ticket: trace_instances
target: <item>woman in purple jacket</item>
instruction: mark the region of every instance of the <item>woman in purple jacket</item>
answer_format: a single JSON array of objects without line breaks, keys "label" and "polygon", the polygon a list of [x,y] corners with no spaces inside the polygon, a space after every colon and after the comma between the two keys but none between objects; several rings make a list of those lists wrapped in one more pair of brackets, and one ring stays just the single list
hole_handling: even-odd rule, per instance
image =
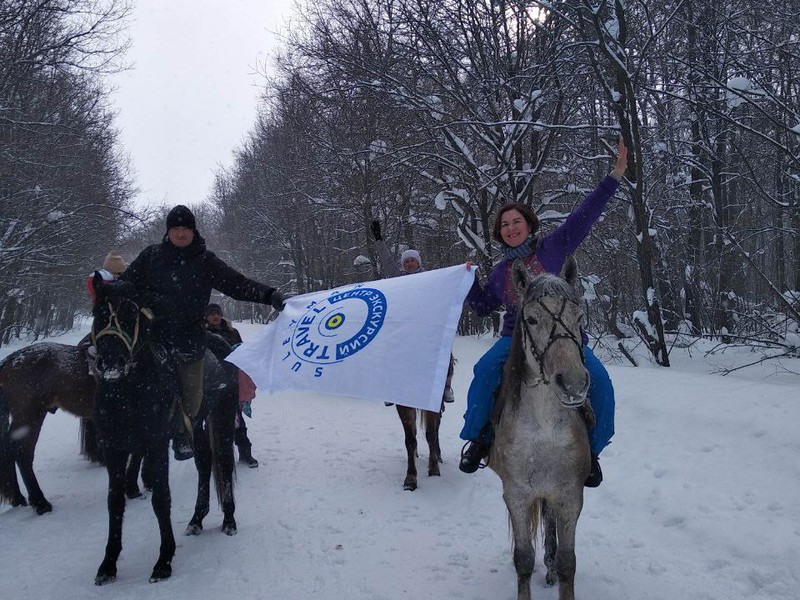
[{"label": "woman in purple jacket", "polygon": [[[567,256],[573,254],[601,214],[609,199],[613,196],[625,171],[627,162],[627,149],[620,139],[618,159],[613,170],[583,201],[556,230],[540,239],[536,236],[539,226],[538,218],[529,207],[519,204],[507,204],[500,209],[493,228],[493,235],[500,244],[504,258],[492,269],[485,287],[481,287],[477,280],[467,296],[468,305],[480,316],[486,316],[503,305],[506,309],[501,337],[474,367],[474,377],[468,392],[464,426],[459,437],[471,442],[463,452],[459,467],[463,472],[474,473],[488,453],[492,438],[491,429],[488,425],[493,405],[495,389],[499,386],[505,361],[508,357],[517,314],[516,295],[510,276],[512,262],[517,259],[523,260],[530,271],[537,274],[544,271],[559,274]],[[585,484],[590,487],[597,487],[603,479],[597,457],[614,434],[614,392],[608,373],[586,344],[584,335],[585,365],[590,375],[589,399],[597,420],[596,426],[589,432],[592,457],[592,470]]]}]

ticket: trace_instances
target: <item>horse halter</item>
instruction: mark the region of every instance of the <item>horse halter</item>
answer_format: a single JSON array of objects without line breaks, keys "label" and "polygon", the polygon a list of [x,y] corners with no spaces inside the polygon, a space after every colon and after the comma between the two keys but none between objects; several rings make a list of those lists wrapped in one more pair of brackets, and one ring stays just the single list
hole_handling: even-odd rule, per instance
[{"label": "horse halter", "polygon": [[154,314],[147,308],[141,307],[131,300],[126,299],[122,302],[129,302],[136,307],[136,319],[132,336],[125,332],[119,323],[119,319],[116,311],[111,302],[107,302],[110,314],[108,324],[95,334],[94,329],[92,329],[91,336],[92,343],[95,347],[99,338],[106,336],[114,336],[120,338],[127,349],[132,358],[139,338],[140,326],[140,316],[145,316],[148,320],[152,320]]},{"label": "horse halter", "polygon": [[[528,339],[531,353],[539,366],[542,378],[542,382],[546,385],[551,384],[545,371],[544,362],[546,354],[555,342],[560,339],[569,339],[576,345],[579,351],[582,361],[584,361],[583,344],[564,322],[562,318],[568,302],[579,307],[579,303],[568,298],[562,298],[561,306],[557,314],[552,311],[538,298],[534,301],[539,304],[553,319],[553,324],[548,339],[547,343],[542,351],[537,350],[532,334],[527,326],[522,326]],[[536,323],[532,323],[523,314],[519,315],[524,318],[527,325],[535,325]],[[556,333],[559,324],[563,328],[563,332]]]}]

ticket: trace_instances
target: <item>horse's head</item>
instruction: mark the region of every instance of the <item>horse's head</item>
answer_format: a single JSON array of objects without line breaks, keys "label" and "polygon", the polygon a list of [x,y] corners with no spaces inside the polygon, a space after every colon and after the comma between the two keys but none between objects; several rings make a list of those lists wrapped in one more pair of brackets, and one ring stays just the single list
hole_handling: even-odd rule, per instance
[{"label": "horse's head", "polygon": [[589,385],[589,375],[583,364],[583,347],[581,337],[582,314],[576,262],[569,256],[560,276],[544,273],[533,277],[521,261],[516,261],[512,269],[512,277],[520,299],[517,325],[528,365],[539,372],[538,376],[545,385],[553,385],[563,405],[572,409],[584,405]]},{"label": "horse's head", "polygon": [[140,306],[135,286],[131,283],[118,281],[106,282],[98,275],[94,277],[93,284],[96,294],[96,301],[93,308],[92,341],[96,348],[97,356],[95,363],[95,370],[100,378],[107,381],[116,381],[128,374],[132,363],[142,344],[148,321],[152,318],[152,313],[146,308]]}]

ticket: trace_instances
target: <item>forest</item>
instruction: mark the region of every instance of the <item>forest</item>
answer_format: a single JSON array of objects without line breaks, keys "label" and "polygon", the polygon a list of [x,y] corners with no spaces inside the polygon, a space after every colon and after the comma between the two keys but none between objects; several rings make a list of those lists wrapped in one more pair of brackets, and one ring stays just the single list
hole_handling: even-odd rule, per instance
[{"label": "forest", "polygon": [[[369,224],[377,218],[394,252],[418,248],[428,269],[473,261],[484,275],[501,256],[490,231],[498,208],[509,201],[532,206],[547,231],[558,225],[612,167],[620,137],[629,149],[627,176],[577,256],[585,293],[587,326],[593,341],[618,352],[642,344],[656,363],[668,367],[671,348],[709,337],[723,347],[746,344],[761,358],[800,354],[800,18],[800,1],[688,0],[675,2],[618,0],[301,0],[268,73],[265,69],[259,115],[232,166],[219,171],[205,201],[192,206],[208,245],[236,269],[293,295],[379,278],[382,274]],[[167,206],[142,210],[135,202],[137,188],[115,128],[106,76],[124,67],[130,4],[124,0],[5,0],[0,6],[0,344],[66,331],[89,312],[85,279],[112,247],[130,260],[148,243],[160,242]],[[490,331],[494,324],[465,314],[460,325],[464,335]],[[225,310],[237,319],[263,319],[257,307],[228,305]]]}]

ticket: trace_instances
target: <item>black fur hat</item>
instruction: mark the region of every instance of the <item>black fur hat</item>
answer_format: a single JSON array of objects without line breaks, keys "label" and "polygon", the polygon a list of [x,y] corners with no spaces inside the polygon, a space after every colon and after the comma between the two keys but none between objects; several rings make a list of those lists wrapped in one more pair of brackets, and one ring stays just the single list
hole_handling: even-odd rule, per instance
[{"label": "black fur hat", "polygon": [[177,205],[168,213],[166,221],[166,226],[168,230],[174,227],[186,227],[196,231],[196,223],[194,215],[189,208],[183,205]]},{"label": "black fur hat", "polygon": [[220,305],[215,303],[209,303],[205,309],[204,315],[207,317],[211,314],[217,313],[221,316],[224,314]]}]

